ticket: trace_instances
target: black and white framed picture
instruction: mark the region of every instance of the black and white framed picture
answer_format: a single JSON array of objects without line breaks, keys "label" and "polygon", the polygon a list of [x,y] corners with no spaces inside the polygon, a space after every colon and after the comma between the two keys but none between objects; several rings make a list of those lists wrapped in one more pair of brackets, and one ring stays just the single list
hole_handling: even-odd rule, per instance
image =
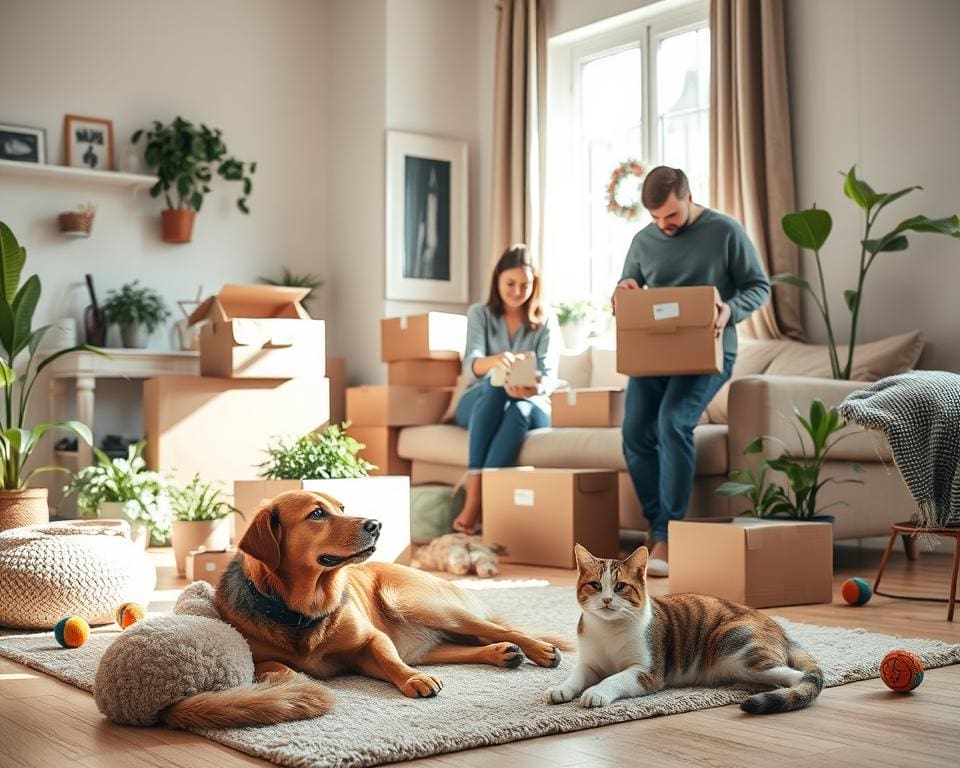
[{"label": "black and white framed picture", "polygon": [[64,121],[64,138],[66,150],[66,165],[100,171],[114,170],[113,126],[111,120],[73,115],[66,115]]},{"label": "black and white framed picture", "polygon": [[388,131],[386,161],[386,299],[464,303],[468,301],[467,226],[467,142],[395,131]]},{"label": "black and white framed picture", "polygon": [[46,133],[44,129],[6,124],[0,123],[0,159],[14,161],[42,164],[47,163],[46,140]]}]

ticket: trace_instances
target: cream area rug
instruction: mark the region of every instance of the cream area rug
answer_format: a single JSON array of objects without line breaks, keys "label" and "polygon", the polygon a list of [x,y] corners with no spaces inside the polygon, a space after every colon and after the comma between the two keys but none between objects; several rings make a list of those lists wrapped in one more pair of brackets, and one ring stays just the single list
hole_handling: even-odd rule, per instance
[{"label": "cream area rug", "polygon": [[[567,653],[558,669],[543,669],[527,663],[514,670],[478,666],[439,666],[431,668],[444,682],[442,693],[433,699],[410,700],[385,683],[354,676],[328,680],[338,699],[335,710],[322,718],[268,727],[201,731],[201,735],[249,754],[286,766],[312,768],[370,766],[662,715],[667,715],[741,702],[750,692],[744,688],[690,688],[666,690],[654,695],[619,702],[602,709],[584,710],[575,702],[564,705],[546,705],[543,691],[565,679],[576,654]],[[780,620],[790,634],[822,664],[827,687],[878,677],[880,661],[887,651],[903,647],[919,655],[928,669],[960,662],[960,646],[932,640],[908,640],[857,630],[817,626]],[[90,691],[100,657],[118,633],[107,627],[94,631],[89,641],[79,649],[61,649],[49,633],[0,637],[0,654]],[[534,630],[574,634],[580,611],[571,588],[514,584],[507,588],[487,581],[478,595],[512,623]]]}]

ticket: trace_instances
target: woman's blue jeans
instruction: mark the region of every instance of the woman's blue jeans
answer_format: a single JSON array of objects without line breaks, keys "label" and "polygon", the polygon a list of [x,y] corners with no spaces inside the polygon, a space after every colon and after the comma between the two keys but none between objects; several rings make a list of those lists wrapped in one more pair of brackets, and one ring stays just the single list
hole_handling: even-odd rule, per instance
[{"label": "woman's blue jeans", "polygon": [[690,498],[695,470],[694,429],[707,405],[731,374],[736,354],[728,353],[724,355],[723,372],[717,374],[659,377],[631,377],[627,387],[622,435],[625,461],[644,514],[649,523],[653,541],[666,541],[669,520],[683,520]]},{"label": "woman's blue jeans", "polygon": [[540,396],[530,399],[516,399],[509,397],[503,387],[494,387],[486,378],[463,394],[456,408],[456,424],[469,430],[469,470],[512,466],[521,448],[527,432],[532,429],[550,426],[549,400]]}]

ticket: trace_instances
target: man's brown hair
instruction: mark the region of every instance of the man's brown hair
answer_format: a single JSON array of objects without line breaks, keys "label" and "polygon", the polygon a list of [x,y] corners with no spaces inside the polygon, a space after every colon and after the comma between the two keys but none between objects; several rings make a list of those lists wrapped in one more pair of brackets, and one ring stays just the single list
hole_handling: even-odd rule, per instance
[{"label": "man's brown hair", "polygon": [[654,210],[664,205],[671,193],[675,194],[678,200],[685,201],[690,194],[689,183],[686,175],[682,170],[665,166],[658,166],[649,171],[644,181],[641,196],[641,200],[644,207],[649,210]]}]

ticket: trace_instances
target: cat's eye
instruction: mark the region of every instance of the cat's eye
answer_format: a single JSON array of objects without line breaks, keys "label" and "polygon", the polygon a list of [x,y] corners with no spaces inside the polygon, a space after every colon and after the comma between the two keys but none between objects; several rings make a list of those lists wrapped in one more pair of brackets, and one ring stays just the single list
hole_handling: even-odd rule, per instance
[{"label": "cat's eye", "polygon": [[624,582],[617,582],[614,587],[614,591],[616,592],[620,592],[627,588],[627,584]]},{"label": "cat's eye", "polygon": [[591,581],[586,585],[598,592],[602,590],[602,586],[599,582],[595,581]]},{"label": "cat's eye", "polygon": [[309,519],[316,520],[320,520],[326,517],[326,511],[321,507],[317,507],[309,514]]}]

